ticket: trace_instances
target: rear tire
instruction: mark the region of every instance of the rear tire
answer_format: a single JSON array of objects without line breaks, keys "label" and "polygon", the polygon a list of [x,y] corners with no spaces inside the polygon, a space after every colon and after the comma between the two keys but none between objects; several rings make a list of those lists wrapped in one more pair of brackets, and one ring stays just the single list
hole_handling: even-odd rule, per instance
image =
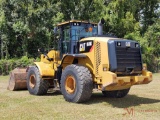
[{"label": "rear tire", "polygon": [[47,93],[49,86],[49,82],[47,80],[43,80],[40,75],[40,73],[37,67],[35,66],[31,66],[33,67],[30,67],[28,72],[27,75],[27,87],[30,94],[37,95],[43,95],[47,94]]},{"label": "rear tire", "polygon": [[106,97],[117,98],[121,98],[125,97],[128,93],[130,89],[130,88],[121,90],[109,91],[102,91],[103,95]]},{"label": "rear tire", "polygon": [[86,67],[78,65],[72,65],[74,64],[67,66],[62,73],[61,80],[61,91],[66,101],[77,103],[84,102],[90,99],[91,95],[92,95],[93,85],[92,77],[90,71]]}]

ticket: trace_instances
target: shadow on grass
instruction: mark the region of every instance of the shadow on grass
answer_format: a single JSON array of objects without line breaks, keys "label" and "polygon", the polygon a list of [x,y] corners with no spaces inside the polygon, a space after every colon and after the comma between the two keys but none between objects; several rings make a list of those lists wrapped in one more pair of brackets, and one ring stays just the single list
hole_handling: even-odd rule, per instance
[{"label": "shadow on grass", "polygon": [[62,95],[62,94],[60,90],[55,90],[57,91],[48,91],[46,95],[43,96],[53,96]]},{"label": "shadow on grass", "polygon": [[114,107],[121,108],[126,108],[134,106],[137,106],[141,104],[147,104],[156,103],[160,102],[160,100],[148,98],[141,97],[134,95],[129,95],[129,93],[126,97],[122,98],[109,98],[105,97],[100,93],[94,93],[88,102],[86,103],[87,105],[90,104],[103,103],[101,102],[106,103],[107,103],[106,105],[110,104],[111,105]]},{"label": "shadow on grass", "polygon": [[[82,103],[80,104],[89,105],[102,103],[107,106],[110,105],[114,107],[121,108],[126,108],[136,106],[138,106],[142,104],[149,104],[156,103],[160,102],[160,100],[158,99],[154,99],[142,97],[140,97],[136,95],[131,95],[129,94],[123,98],[108,98],[103,96],[102,93],[93,93],[89,101],[84,103]],[[47,91],[49,92],[45,95],[43,96],[58,96],[63,94],[58,90],[59,91]]]}]

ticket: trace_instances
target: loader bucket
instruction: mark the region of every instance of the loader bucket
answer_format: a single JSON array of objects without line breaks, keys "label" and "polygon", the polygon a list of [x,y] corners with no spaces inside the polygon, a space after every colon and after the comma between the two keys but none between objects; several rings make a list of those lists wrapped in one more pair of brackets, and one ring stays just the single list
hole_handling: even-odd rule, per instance
[{"label": "loader bucket", "polygon": [[10,72],[9,84],[7,89],[10,90],[14,91],[17,90],[26,90],[27,88],[26,74],[27,75],[26,69],[28,68],[15,68],[14,70]]}]

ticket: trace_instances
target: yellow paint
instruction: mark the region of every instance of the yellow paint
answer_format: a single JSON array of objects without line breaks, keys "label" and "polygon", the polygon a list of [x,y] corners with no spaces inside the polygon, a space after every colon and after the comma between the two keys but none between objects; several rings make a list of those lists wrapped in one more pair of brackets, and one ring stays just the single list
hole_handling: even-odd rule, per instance
[{"label": "yellow paint", "polygon": [[[124,76],[120,77],[116,75],[118,74],[109,71],[109,66],[108,49],[108,45],[107,43],[109,39],[114,39],[119,40],[118,38],[100,37],[88,37],[90,38],[85,38],[80,41],[93,40],[93,47],[91,51],[90,52],[82,53],[88,56],[84,58],[80,57],[81,58],[76,57],[77,60],[78,58],[78,64],[87,67],[90,71],[92,75],[93,81],[94,83],[98,85],[98,89],[103,90],[118,90],[130,88],[132,85],[145,84],[146,84],[152,81],[152,73],[146,70],[144,70],[142,71],[142,75],[136,76]],[[53,58],[53,61],[48,61],[46,56],[42,55],[41,56],[41,62],[35,62],[35,63],[39,69],[41,76],[43,77],[47,76],[48,77],[54,77],[56,71],[58,66],[61,64],[64,70],[66,66],[72,64],[75,57],[73,56],[67,56],[63,55],[64,60],[62,62],[60,58],[60,52],[58,51],[52,50],[47,54],[49,58]],[[69,82],[71,81],[69,78]],[[81,49],[82,51],[84,50],[82,49]],[[71,85],[69,84],[68,84],[69,86]]]},{"label": "yellow paint", "polygon": [[68,94],[73,94],[75,92],[76,88],[76,82],[74,77],[72,76],[67,76],[65,84],[65,88]]},{"label": "yellow paint", "polygon": [[54,50],[50,50],[52,51],[49,51],[47,55],[48,55],[49,58],[53,58],[53,61],[51,61],[47,60],[47,57],[46,56],[42,54],[41,57],[41,61],[39,62],[35,62],[35,63],[39,70],[41,75],[41,77],[54,77],[55,73],[55,72],[57,69],[57,67],[60,63],[60,55],[59,51]]},{"label": "yellow paint", "polygon": [[[91,37],[89,38],[85,38],[81,40],[83,41],[88,40],[92,40],[94,41],[93,45],[94,44],[93,50],[91,52],[85,53],[84,54],[88,56],[85,60],[79,60],[79,64],[81,64],[87,67],[88,67],[91,72],[93,79],[94,82],[98,84],[98,89],[103,90],[118,90],[130,88],[132,85],[145,84],[146,84],[152,81],[152,73],[148,71],[144,70],[142,71],[142,75],[136,76],[129,76],[117,77],[117,74],[109,71],[109,66],[108,49],[108,45],[107,43],[109,39],[114,39],[119,40],[118,38],[100,37]],[[96,59],[98,52],[99,52],[100,59],[100,63],[97,67],[96,64]],[[100,47],[99,51],[97,51],[96,50],[96,44],[99,44],[100,46]],[[106,68],[106,70],[103,69]],[[98,73],[97,71],[98,69]]]},{"label": "yellow paint", "polygon": [[53,68],[52,64],[50,64],[42,62],[35,62],[35,63],[38,68],[40,72],[40,74],[42,77],[45,76],[54,76],[55,72],[55,70]]},{"label": "yellow paint", "polygon": [[116,74],[111,72],[107,72],[107,74],[105,74],[107,79],[108,80],[102,80],[102,89],[105,90],[114,90],[125,89],[131,87],[132,85],[145,84],[146,84],[152,81],[151,72],[144,72],[146,73],[138,76],[129,76],[117,77],[117,75]]},{"label": "yellow paint", "polygon": [[63,60],[63,64],[61,60],[61,62],[63,69],[67,66],[72,64],[74,59],[74,57],[72,56],[67,56],[65,57],[64,55],[65,59]]}]

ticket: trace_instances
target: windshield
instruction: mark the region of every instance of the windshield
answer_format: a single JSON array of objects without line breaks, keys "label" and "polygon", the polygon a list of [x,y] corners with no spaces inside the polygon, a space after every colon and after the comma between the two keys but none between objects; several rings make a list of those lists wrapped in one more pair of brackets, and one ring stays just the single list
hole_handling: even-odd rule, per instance
[{"label": "windshield", "polygon": [[71,33],[72,36],[71,37],[72,40],[78,40],[83,38],[90,37],[94,35],[97,35],[97,26],[96,26],[89,24],[85,24],[87,25],[76,26],[72,26]]},{"label": "windshield", "polygon": [[97,26],[96,24],[86,23],[79,22],[76,22],[72,23],[68,26],[63,26],[63,30],[62,33],[63,35],[61,40],[62,40],[61,46],[62,52],[63,54],[70,53],[77,53],[77,41],[83,38],[89,37],[97,35]]}]

